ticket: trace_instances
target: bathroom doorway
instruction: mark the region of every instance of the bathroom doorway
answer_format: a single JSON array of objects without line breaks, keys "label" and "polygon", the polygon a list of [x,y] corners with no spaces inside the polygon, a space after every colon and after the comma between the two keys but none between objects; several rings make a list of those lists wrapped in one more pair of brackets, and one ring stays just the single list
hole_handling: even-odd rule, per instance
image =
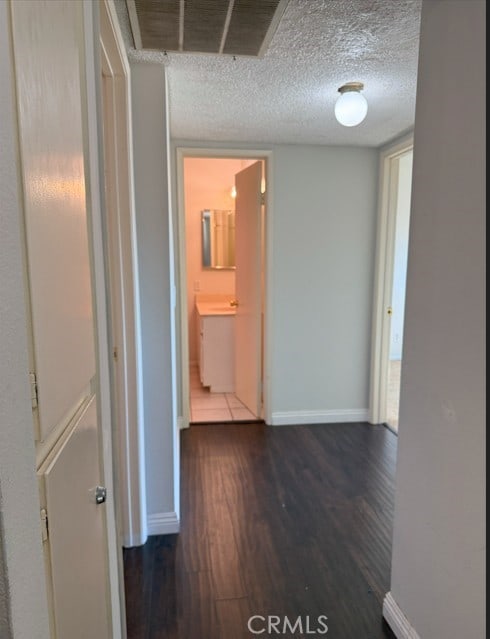
[{"label": "bathroom doorway", "polygon": [[265,272],[266,255],[265,236],[267,209],[267,157],[264,153],[232,152],[228,155],[179,148],[179,231],[181,299],[181,370],[182,425],[242,421],[255,421],[264,419]]},{"label": "bathroom doorway", "polygon": [[403,338],[410,214],[413,153],[413,139],[409,137],[397,145],[381,154],[381,200],[378,224],[378,242],[376,286],[374,309],[371,384],[371,422],[376,423],[383,423],[394,432],[398,432],[399,415],[400,382],[402,371]]}]

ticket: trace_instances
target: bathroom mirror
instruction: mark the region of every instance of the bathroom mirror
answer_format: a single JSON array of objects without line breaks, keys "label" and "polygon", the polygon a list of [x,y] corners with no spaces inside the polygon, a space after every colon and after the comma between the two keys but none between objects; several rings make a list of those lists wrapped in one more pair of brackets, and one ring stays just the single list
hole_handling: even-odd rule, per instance
[{"label": "bathroom mirror", "polygon": [[203,210],[201,213],[202,235],[202,265],[205,268],[216,269],[235,269],[235,212],[231,210]]}]

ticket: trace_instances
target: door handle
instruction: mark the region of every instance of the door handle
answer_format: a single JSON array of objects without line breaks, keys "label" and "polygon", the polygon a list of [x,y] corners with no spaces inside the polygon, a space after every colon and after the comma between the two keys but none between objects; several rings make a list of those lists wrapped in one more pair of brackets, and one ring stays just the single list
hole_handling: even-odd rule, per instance
[{"label": "door handle", "polygon": [[97,505],[101,504],[105,502],[107,497],[107,490],[106,488],[101,486],[97,486],[95,490],[95,501]]},{"label": "door handle", "polygon": [[233,307],[238,307],[239,305],[239,304],[238,300],[234,299],[230,301],[230,306]]}]

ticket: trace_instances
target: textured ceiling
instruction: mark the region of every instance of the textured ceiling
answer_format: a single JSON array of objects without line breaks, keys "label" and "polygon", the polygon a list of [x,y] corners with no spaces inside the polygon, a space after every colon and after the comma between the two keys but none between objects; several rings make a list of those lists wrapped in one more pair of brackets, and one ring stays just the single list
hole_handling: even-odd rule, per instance
[{"label": "textured ceiling", "polygon": [[[122,29],[128,44],[130,58],[163,63],[168,69],[171,137],[180,139],[256,143],[287,143],[378,146],[413,127],[414,114],[421,0],[290,0],[268,49],[262,59],[199,54],[143,52],[132,49],[131,33],[124,0],[117,0],[116,5]],[[338,88],[349,81],[362,81],[365,87],[363,93],[369,104],[367,117],[359,126],[347,128],[337,123],[333,113]]]}]

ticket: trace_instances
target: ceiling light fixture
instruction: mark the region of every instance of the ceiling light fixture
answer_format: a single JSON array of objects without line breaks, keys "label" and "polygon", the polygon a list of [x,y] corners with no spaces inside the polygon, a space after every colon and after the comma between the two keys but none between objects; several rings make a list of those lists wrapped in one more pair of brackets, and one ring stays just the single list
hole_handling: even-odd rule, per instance
[{"label": "ceiling light fixture", "polygon": [[339,123],[349,127],[358,125],[363,121],[367,114],[368,106],[366,99],[360,92],[364,88],[364,84],[360,82],[349,82],[339,88],[338,91],[341,95],[337,100],[335,106],[335,116]]}]

